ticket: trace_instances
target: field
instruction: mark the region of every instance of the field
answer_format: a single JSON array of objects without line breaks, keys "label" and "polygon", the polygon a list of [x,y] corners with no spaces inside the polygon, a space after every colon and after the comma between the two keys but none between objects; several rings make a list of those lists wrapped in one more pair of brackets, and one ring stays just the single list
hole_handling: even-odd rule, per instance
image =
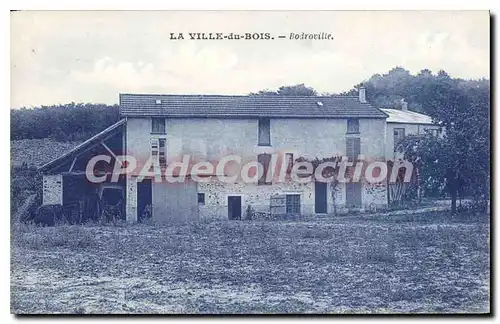
[{"label": "field", "polygon": [[448,313],[489,312],[490,253],[489,248],[489,215],[470,215],[455,217],[443,213],[417,215],[340,217],[336,219],[294,222],[214,222],[161,227],[142,225],[104,226],[60,226],[53,228],[37,228],[17,225],[13,230],[11,272],[11,312],[16,313],[415,313]]}]

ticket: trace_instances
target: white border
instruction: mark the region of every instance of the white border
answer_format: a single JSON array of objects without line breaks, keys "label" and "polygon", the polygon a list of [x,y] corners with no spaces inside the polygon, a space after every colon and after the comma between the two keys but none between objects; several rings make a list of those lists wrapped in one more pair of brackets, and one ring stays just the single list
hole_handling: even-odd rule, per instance
[{"label": "white border", "polygon": [[[3,42],[2,51],[2,72],[3,106],[2,111],[5,115],[0,119],[2,132],[2,152],[10,152],[10,122],[10,116],[7,109],[10,105],[10,15],[9,10],[13,9],[22,10],[73,10],[81,9],[92,10],[114,9],[127,10],[183,10],[187,9],[236,10],[334,10],[425,10],[487,10],[492,9],[493,13],[498,15],[500,11],[500,1],[486,0],[456,0],[452,2],[445,1],[441,2],[433,0],[406,1],[384,0],[373,1],[367,0],[348,0],[332,2],[313,0],[304,1],[290,0],[285,2],[281,1],[258,0],[248,1],[213,0],[209,2],[200,0],[187,0],[168,3],[148,0],[137,1],[127,0],[114,1],[92,0],[70,2],[54,1],[50,3],[33,0],[8,0],[1,3],[5,8],[1,12],[0,26],[2,30],[0,34]],[[4,224],[1,229],[4,231],[2,249],[3,263],[1,270],[5,288],[10,284],[10,242],[10,217],[3,217]],[[2,314],[1,319],[3,323],[12,323],[15,319],[10,313],[10,289],[3,288],[1,295]],[[3,200],[4,216],[10,214],[10,176],[8,181],[3,181]],[[97,319],[92,320],[98,323],[108,323],[112,322],[121,323],[123,318],[115,318]],[[58,320],[53,318],[24,319],[23,322],[30,323],[41,320],[50,322]],[[339,322],[350,323],[360,321],[363,318],[351,319],[334,318]],[[4,173],[10,172],[9,159],[2,159]],[[452,318],[455,323],[468,323],[468,318]],[[496,151],[500,152],[500,142],[493,141]],[[183,319],[169,318],[170,323],[179,322]],[[497,175],[493,180],[498,187],[499,177],[497,171]],[[500,114],[496,113],[495,121],[498,125]],[[263,318],[249,320],[256,323],[261,322]],[[411,318],[405,319],[399,319],[403,322],[413,322]],[[496,258],[495,269],[498,269],[499,258]],[[135,318],[139,323],[147,320]],[[497,157],[495,167],[500,164]],[[325,318],[329,322],[332,318]],[[498,16],[496,22],[498,26]],[[495,44],[490,44],[495,48]],[[495,233],[499,233],[497,228]],[[492,106],[492,110],[496,108]],[[498,298],[494,299],[498,302]]]}]

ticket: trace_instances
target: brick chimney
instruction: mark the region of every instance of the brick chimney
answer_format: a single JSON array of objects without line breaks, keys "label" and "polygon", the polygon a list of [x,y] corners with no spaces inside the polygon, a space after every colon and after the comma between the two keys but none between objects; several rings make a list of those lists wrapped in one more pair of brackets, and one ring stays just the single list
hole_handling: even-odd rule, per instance
[{"label": "brick chimney", "polygon": [[367,103],[366,98],[366,88],[362,85],[361,85],[358,90],[359,97],[359,101],[362,103]]},{"label": "brick chimney", "polygon": [[401,110],[404,111],[408,111],[408,104],[405,100],[404,98],[402,99],[401,100]]}]

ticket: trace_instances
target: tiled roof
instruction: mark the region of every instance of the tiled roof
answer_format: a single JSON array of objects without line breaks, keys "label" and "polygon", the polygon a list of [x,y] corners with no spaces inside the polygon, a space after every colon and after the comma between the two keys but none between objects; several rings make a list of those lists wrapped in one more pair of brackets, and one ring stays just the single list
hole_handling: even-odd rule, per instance
[{"label": "tiled roof", "polygon": [[424,124],[433,124],[430,116],[411,111],[406,110],[406,111],[395,109],[380,109],[390,116],[386,119],[387,123],[403,123]]},{"label": "tiled roof", "polygon": [[120,113],[123,117],[131,116],[198,117],[225,117],[229,118],[248,117],[277,117],[282,118],[289,117],[312,118],[340,118],[353,117],[376,118],[386,118],[387,114],[367,103],[360,103],[357,96],[262,96],[252,95],[248,96],[216,95],[165,95],[143,94],[120,94]]}]

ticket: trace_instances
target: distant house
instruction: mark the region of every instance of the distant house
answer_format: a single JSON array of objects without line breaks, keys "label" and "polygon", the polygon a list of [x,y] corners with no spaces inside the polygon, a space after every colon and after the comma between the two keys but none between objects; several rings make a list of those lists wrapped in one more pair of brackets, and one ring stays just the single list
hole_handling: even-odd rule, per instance
[{"label": "distant house", "polygon": [[423,135],[429,133],[437,137],[441,132],[441,127],[433,123],[430,116],[408,110],[407,104],[403,99],[401,109],[380,109],[388,115],[387,121],[386,159],[391,160],[403,159],[403,152],[401,146],[399,145],[406,136],[411,135]]},{"label": "distant house", "polygon": [[[141,221],[148,214],[156,224],[205,219],[243,219],[248,208],[260,213],[271,213],[276,203],[283,213],[306,215],[330,214],[333,210],[333,202],[328,183],[314,181],[299,183],[289,180],[280,183],[265,177],[269,170],[270,156],[276,154],[293,165],[298,158],[312,159],[343,155],[355,159],[360,154],[369,158],[383,161],[393,149],[393,134],[401,125],[406,135],[413,127],[412,123],[401,123],[390,110],[386,113],[367,102],[364,87],[357,96],[322,96],[300,97],[268,96],[178,95],[120,94],[120,110],[121,120],[40,169],[43,174],[43,204],[62,204],[68,213],[82,214],[96,200],[110,204],[120,205],[125,219],[131,222]],[[111,180],[115,161],[123,155],[135,156],[139,166],[152,159],[163,171],[187,154],[197,161],[213,163],[231,155],[241,156],[244,160],[261,162],[265,167],[258,181],[251,183],[236,181],[228,183],[212,178],[219,170],[206,175],[208,181],[198,181],[192,176],[181,182],[156,181],[154,175],[143,178],[136,172]],[[338,210],[385,208],[387,204],[386,183],[340,183],[335,200]],[[110,156],[108,161],[100,161],[92,168],[94,175],[105,180],[98,184],[89,181],[85,171],[89,161],[100,155]],[[431,124],[415,123],[417,132]],[[386,129],[390,129],[390,141],[386,143]],[[386,124],[387,114],[392,121]]]}]

